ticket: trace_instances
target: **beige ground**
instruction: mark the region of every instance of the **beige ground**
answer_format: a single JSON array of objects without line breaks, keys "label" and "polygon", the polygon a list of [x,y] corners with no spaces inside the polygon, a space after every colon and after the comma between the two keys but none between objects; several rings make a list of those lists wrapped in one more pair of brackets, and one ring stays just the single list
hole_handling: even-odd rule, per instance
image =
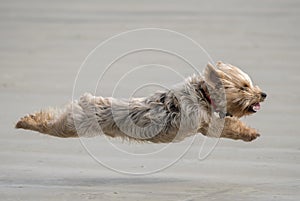
[{"label": "beige ground", "polygon": [[[205,1],[201,3],[197,1],[150,1],[141,3],[141,1],[78,1],[12,1],[0,1],[0,131],[0,200],[126,200],[190,200],[300,200],[300,173],[299,102],[300,69],[299,65],[300,39],[300,1]],[[141,176],[131,176],[119,174],[105,168],[94,161],[81,145],[78,139],[59,139],[19,130],[14,130],[14,124],[20,116],[50,105],[61,105],[71,99],[74,79],[79,66],[86,56],[98,43],[115,34],[128,30],[143,27],[154,27],[167,28],[186,34],[203,45],[215,60],[223,60],[243,67],[268,94],[268,98],[259,113],[246,119],[248,123],[260,129],[262,137],[251,143],[244,143],[239,141],[221,140],[210,156],[204,161],[197,160],[200,143],[206,138],[200,137],[187,154],[173,166],[156,174]],[[100,156],[120,168],[125,167],[138,172],[154,164],[159,164],[174,156],[170,151],[160,157],[159,155],[138,166],[130,157],[120,157],[104,150]],[[126,147],[135,151],[134,145],[143,151],[143,146],[133,144]],[[98,147],[107,144],[107,140],[99,138]],[[187,144],[174,145],[171,150],[181,149]],[[124,88],[138,84],[132,80]]]}]

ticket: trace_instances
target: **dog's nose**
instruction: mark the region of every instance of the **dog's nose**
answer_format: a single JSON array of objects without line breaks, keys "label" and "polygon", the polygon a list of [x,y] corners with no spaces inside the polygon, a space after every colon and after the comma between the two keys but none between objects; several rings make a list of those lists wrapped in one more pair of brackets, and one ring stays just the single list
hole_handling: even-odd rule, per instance
[{"label": "dog's nose", "polygon": [[267,94],[263,92],[262,91],[261,96],[262,98],[266,98],[267,96]]}]

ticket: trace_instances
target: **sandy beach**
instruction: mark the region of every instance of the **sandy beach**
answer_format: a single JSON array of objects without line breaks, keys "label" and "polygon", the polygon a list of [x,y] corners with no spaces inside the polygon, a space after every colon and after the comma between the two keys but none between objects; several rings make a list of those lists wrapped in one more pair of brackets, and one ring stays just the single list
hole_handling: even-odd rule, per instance
[{"label": "sandy beach", "polygon": [[[278,1],[241,1],[237,0],[221,1],[107,1],[29,1],[0,1],[0,130],[0,200],[6,201],[27,200],[34,201],[49,200],[120,200],[124,201],[141,200],[170,201],[177,200],[188,201],[201,200],[298,201],[300,197],[300,141],[298,127],[299,123],[300,79],[299,55],[300,49],[300,2],[296,0]],[[248,124],[258,129],[262,137],[250,143],[223,139],[210,151],[216,141],[199,135],[183,142],[170,145],[136,144],[115,140],[111,141],[101,136],[91,139],[60,139],[28,131],[14,129],[14,125],[20,117],[34,111],[51,106],[62,106],[71,100],[76,76],[79,68],[87,56],[98,44],[115,35],[128,30],[152,27],[172,30],[186,35],[201,44],[215,61],[221,60],[239,66],[252,77],[254,82],[269,95],[258,113],[243,119]],[[134,66],[143,64],[145,58],[152,62],[164,62],[178,70],[183,77],[191,73],[190,68],[180,68],[180,62],[158,54],[156,58],[147,54],[142,57],[134,57],[123,60],[119,65],[125,64],[123,68],[116,68],[108,73],[99,88],[95,91],[97,95],[111,95],[117,80],[128,71],[125,66]],[[153,77],[167,86],[174,84],[180,77],[168,75],[167,71],[163,73],[140,71],[137,79],[129,77],[123,80],[115,95],[122,97],[142,84],[140,80],[150,82]],[[105,70],[104,66],[98,65],[99,72],[89,71],[78,79],[79,87],[75,93],[75,97],[95,85],[91,77]],[[199,56],[183,43],[181,47],[204,64],[209,60]],[[202,154],[211,153],[203,160],[198,160],[199,152],[204,145]],[[137,95],[146,95],[151,89],[137,91]],[[156,173],[136,175],[119,173],[120,171],[134,173]],[[123,47],[131,47],[132,43],[124,41]],[[110,57],[108,52],[101,56],[108,61]]]}]

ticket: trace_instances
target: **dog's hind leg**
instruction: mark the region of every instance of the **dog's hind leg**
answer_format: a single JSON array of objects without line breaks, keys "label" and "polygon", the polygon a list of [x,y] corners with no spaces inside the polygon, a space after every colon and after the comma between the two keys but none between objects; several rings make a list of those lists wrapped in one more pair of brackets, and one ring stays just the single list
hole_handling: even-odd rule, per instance
[{"label": "dog's hind leg", "polygon": [[65,113],[60,114],[55,110],[43,110],[45,111],[36,112],[38,113],[28,115],[20,119],[17,123],[15,127],[24,129],[29,130],[37,131],[41,133],[48,134],[53,136],[66,138],[67,137],[78,137],[75,126],[73,120],[72,122],[71,114]]}]

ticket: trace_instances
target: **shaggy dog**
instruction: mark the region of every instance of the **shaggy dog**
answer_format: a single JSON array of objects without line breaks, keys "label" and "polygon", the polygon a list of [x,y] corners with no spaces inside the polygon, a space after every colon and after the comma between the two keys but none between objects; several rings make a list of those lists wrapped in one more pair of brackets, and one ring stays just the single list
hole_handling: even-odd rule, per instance
[{"label": "shaggy dog", "polygon": [[221,137],[233,139],[240,139],[246,141],[251,141],[257,138],[259,134],[256,130],[247,126],[239,120],[240,117],[252,114],[256,112],[260,109],[260,102],[264,101],[267,95],[260,90],[257,86],[254,86],[249,76],[238,68],[229,64],[218,62],[215,67],[208,63],[203,75],[194,75],[188,78],[182,83],[169,90],[158,92],[148,97],[142,98],[134,98],[127,100],[121,100],[110,97],[96,97],[89,94],[84,94],[79,101],[75,101],[63,110],[52,109],[44,110],[24,117],[16,124],[16,128],[32,130],[58,137],[66,138],[71,137],[89,137],[102,134],[112,137],[118,137],[140,141],[149,141],[155,143],[167,143],[180,141],[189,136],[199,133],[211,137]]}]

